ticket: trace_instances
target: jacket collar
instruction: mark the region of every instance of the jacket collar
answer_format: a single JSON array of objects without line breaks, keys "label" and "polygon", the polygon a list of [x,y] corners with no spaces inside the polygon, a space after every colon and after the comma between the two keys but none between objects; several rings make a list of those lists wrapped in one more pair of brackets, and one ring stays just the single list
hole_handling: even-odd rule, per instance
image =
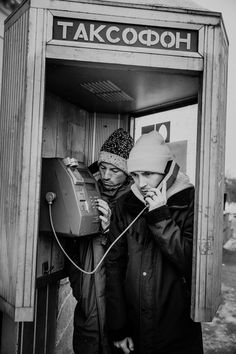
[{"label": "jacket collar", "polygon": [[[189,185],[189,186],[170,196],[167,201],[167,205],[171,208],[175,209],[176,208],[183,209],[187,207],[188,207],[194,196],[194,189],[193,185]],[[135,195],[131,189],[127,194],[126,192],[124,203],[124,207],[132,214],[136,214],[143,209],[144,203],[144,202]]]},{"label": "jacket collar", "polygon": [[[177,176],[173,184],[168,189],[166,193],[167,197],[167,200],[173,195],[187,188],[192,187],[192,185],[189,180],[189,177],[185,174],[183,172],[179,171]],[[145,200],[144,200],[143,196],[137,187],[134,183],[131,187],[131,189],[135,196],[145,204]]]}]

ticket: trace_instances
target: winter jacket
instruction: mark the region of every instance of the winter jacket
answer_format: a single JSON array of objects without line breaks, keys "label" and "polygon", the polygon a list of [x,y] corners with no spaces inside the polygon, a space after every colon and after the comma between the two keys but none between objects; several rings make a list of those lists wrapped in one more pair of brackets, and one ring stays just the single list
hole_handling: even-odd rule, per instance
[{"label": "winter jacket", "polygon": [[[75,354],[108,354],[113,353],[113,344],[109,345],[106,332],[105,323],[105,268],[104,263],[100,266],[95,274],[91,275],[87,275],[82,273],[77,269],[67,260],[67,268],[72,289],[73,295],[77,301],[74,316],[73,347]],[[106,247],[106,236],[101,233],[96,235],[80,237],[69,241],[67,245],[67,250],[75,263],[85,270],[90,271],[95,268],[104,254]],[[117,190],[110,193],[104,190],[102,184],[98,180],[101,198],[107,201],[111,209],[112,209],[116,202],[116,199],[130,189],[131,182],[127,178],[127,182]]]},{"label": "winter jacket", "polygon": [[[114,246],[107,257],[106,264],[106,272],[107,276],[106,287],[107,324],[110,337],[113,341],[122,340],[129,335],[134,341],[134,354],[193,354],[203,354],[202,343],[201,325],[192,321],[190,317],[190,305],[193,231],[194,205],[194,187],[189,187],[169,197],[167,204],[151,211],[146,210],[124,235]],[[144,204],[135,196],[133,192],[129,191],[118,200],[113,213],[109,236],[109,244],[113,242],[143,208]]]}]

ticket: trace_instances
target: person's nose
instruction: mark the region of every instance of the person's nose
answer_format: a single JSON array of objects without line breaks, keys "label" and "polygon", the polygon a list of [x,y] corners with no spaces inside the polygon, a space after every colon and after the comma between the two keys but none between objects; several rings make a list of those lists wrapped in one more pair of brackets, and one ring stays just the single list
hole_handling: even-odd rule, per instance
[{"label": "person's nose", "polygon": [[110,171],[109,170],[105,170],[103,177],[105,180],[109,180],[110,178]]},{"label": "person's nose", "polygon": [[141,175],[139,177],[139,187],[142,188],[146,186],[147,185],[147,181],[145,177]]}]

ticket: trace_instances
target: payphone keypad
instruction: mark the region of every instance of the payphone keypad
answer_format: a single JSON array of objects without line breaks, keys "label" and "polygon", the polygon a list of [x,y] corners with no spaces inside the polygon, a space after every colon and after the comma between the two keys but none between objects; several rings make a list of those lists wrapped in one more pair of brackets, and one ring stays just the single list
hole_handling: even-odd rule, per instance
[{"label": "payphone keypad", "polygon": [[93,209],[96,208],[96,201],[98,198],[98,196],[90,196],[91,205]]}]

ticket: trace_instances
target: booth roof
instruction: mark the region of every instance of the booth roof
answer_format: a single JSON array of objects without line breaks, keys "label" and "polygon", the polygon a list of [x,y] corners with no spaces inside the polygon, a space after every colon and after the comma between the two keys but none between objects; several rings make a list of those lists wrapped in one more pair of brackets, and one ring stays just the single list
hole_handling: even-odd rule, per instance
[{"label": "booth roof", "polygon": [[140,1],[134,0],[101,0],[104,2],[109,2],[124,3],[132,5],[143,6],[141,5],[148,6],[156,7],[173,8],[185,9],[194,10],[205,11],[209,11],[211,10],[202,7],[193,1],[191,0],[138,0]]}]

